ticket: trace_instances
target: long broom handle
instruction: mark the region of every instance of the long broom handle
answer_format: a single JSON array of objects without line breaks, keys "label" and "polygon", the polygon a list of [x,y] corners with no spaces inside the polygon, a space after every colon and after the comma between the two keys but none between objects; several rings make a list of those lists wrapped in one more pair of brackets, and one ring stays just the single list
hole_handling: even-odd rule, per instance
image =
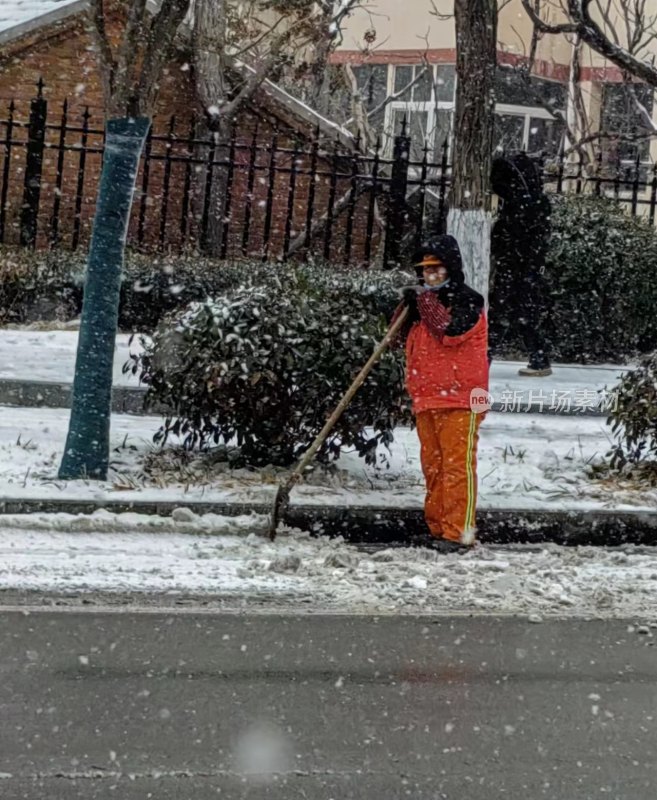
[{"label": "long broom handle", "polygon": [[376,348],[371,356],[342,398],[331,416],[313,443],[303,456],[287,482],[288,487],[293,486],[301,477],[303,472],[312,460],[316,453],[322,445],[336,423],[353,398],[357,391],[364,382],[372,369],[389,345],[396,337],[408,317],[408,307],[405,307],[397,319],[389,329],[386,335]]}]

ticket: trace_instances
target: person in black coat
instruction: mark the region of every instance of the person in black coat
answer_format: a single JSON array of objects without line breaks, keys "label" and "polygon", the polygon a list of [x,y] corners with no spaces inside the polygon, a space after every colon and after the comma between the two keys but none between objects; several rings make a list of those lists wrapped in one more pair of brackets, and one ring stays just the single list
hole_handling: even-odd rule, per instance
[{"label": "person in black coat", "polygon": [[517,332],[521,336],[529,356],[529,365],[519,371],[521,375],[542,377],[551,374],[549,346],[546,333],[549,315],[549,293],[544,274],[551,227],[551,205],[543,190],[541,175],[536,163],[524,153],[494,159],[492,174],[492,188],[502,202],[492,234],[491,315],[491,346],[498,350],[509,333]]}]

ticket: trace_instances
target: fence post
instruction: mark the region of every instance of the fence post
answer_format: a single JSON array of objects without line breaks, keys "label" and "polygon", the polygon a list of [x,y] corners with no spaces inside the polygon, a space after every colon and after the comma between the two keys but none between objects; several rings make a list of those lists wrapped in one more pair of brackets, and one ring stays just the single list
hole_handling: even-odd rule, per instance
[{"label": "fence post", "polygon": [[37,84],[38,90],[37,97],[31,101],[29,123],[23,197],[20,225],[20,242],[22,246],[33,248],[36,244],[41,186],[41,179],[45,141],[47,106],[47,102],[43,96],[43,82],[41,78]]},{"label": "fence post", "polygon": [[15,105],[13,99],[9,106],[9,115],[6,123],[6,132],[2,184],[0,192],[0,242],[3,243],[5,230],[7,202],[10,176],[12,141]]},{"label": "fence post", "polygon": [[383,265],[385,269],[393,269],[399,266],[401,248],[400,247],[407,215],[407,206],[406,202],[411,141],[410,137],[406,135],[406,119],[402,126],[402,134],[395,137],[391,178],[390,185],[390,200],[386,228],[386,236]]}]

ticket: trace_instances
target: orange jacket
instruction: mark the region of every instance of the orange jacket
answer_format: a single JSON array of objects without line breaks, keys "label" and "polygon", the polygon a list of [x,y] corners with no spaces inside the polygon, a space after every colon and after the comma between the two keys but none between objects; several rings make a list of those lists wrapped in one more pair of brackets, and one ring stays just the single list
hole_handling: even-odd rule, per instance
[{"label": "orange jacket", "polygon": [[406,386],[413,403],[413,413],[437,409],[471,409],[471,393],[474,388],[488,391],[489,377],[487,321],[486,314],[482,311],[476,324],[463,334],[454,336],[445,335],[439,340],[422,321],[415,322],[410,331],[406,343],[407,370],[406,375]]}]

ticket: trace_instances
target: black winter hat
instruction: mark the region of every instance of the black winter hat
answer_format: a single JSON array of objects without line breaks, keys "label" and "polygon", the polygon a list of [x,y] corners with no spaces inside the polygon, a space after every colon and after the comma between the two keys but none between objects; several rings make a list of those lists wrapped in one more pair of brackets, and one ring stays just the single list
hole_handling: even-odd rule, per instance
[{"label": "black winter hat", "polygon": [[543,183],[541,173],[537,163],[525,153],[518,153],[511,156],[499,156],[494,159],[492,168],[491,179],[493,191],[506,202],[516,203],[529,201],[536,202],[543,194]]},{"label": "black winter hat", "polygon": [[460,248],[456,239],[450,235],[442,235],[422,244],[416,252],[414,264],[418,278],[423,274],[423,262],[432,257],[440,260],[447,269],[450,281],[453,286],[463,285],[464,281],[462,258]]}]

